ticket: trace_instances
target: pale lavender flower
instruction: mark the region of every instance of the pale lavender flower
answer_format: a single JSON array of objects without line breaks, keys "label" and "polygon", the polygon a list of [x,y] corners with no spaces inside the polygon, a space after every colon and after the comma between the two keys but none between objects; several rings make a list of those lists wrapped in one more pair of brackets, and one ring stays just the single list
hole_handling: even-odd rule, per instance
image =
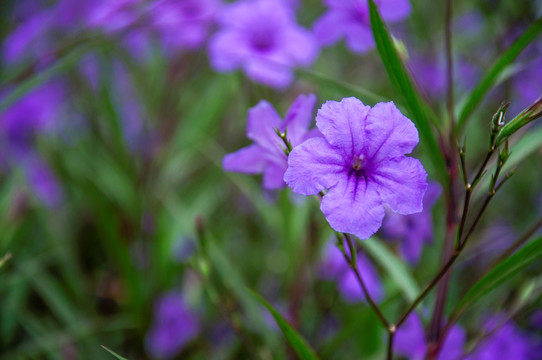
[{"label": "pale lavender flower", "polygon": [[[339,293],[346,302],[351,303],[366,302],[366,299],[355,274],[346,261],[341,251],[330,241],[324,249],[324,256],[321,264],[319,273],[321,277],[325,279],[334,280],[337,284]],[[364,254],[357,254],[357,263],[358,269],[366,285],[371,298],[379,303],[383,298],[384,294],[378,273],[369,260]]]},{"label": "pale lavender flower", "polygon": [[293,9],[282,1],[270,0],[241,0],[226,7],[219,16],[220,30],[210,39],[209,50],[210,63],[214,69],[221,72],[228,72],[241,68],[251,80],[281,89],[289,85],[293,80],[293,73],[292,68],[312,65],[317,56],[319,51],[316,41],[311,33],[296,23]]},{"label": "pale lavender flower", "polygon": [[[374,46],[374,41],[371,28],[369,16],[369,6],[367,0],[323,0],[329,9],[326,13],[315,22],[313,29],[316,37],[321,44],[327,46],[335,43],[344,37],[347,45],[351,51],[358,53],[363,53],[371,50]],[[389,22],[395,22],[404,19],[410,14],[411,8],[410,4],[408,0],[375,0],[382,18]]]},{"label": "pale lavender flower", "polygon": [[534,360],[539,358],[536,353],[536,344],[520,329],[513,323],[510,320],[502,324],[503,320],[502,316],[494,316],[487,321],[485,329],[486,332],[494,331],[489,337],[483,340],[465,360],[484,360],[503,359],[526,360]]},{"label": "pale lavender flower", "polygon": [[392,102],[376,104],[373,108],[366,106],[357,98],[345,98],[341,102],[327,101],[318,112],[316,119],[318,128],[324,136],[307,140],[293,149],[288,160],[288,168],[284,177],[285,182],[297,193],[308,196],[317,194],[324,190],[328,190],[321,201],[321,209],[332,228],[339,232],[351,233],[362,239],[367,239],[379,229],[385,214],[384,203],[393,211],[405,215],[422,211],[422,200],[427,187],[426,179],[427,175],[420,161],[404,155],[413,151],[418,142],[418,132],[413,123],[399,112]]},{"label": "pale lavender flower", "polygon": [[201,327],[199,319],[195,312],[188,306],[182,293],[178,292],[169,292],[162,296],[155,302],[153,323],[145,339],[145,343],[148,353],[154,357],[167,359],[175,356],[190,342],[195,339],[199,332]]},{"label": "pale lavender flower", "polygon": [[210,28],[214,21],[217,13],[222,6],[220,0],[164,0],[153,3],[148,11],[154,28],[158,31],[166,49],[171,47],[180,48],[196,49],[202,46],[207,38]]},{"label": "pale lavender flower", "polygon": [[[426,358],[427,346],[423,324],[417,313],[412,313],[398,330],[395,337],[395,351],[409,360],[422,360]],[[438,360],[459,360],[463,358],[463,350],[466,340],[466,335],[464,330],[458,325],[454,325],[448,334],[443,344],[438,356]]]},{"label": "pale lavender flower", "polygon": [[420,257],[425,243],[433,242],[433,226],[432,209],[441,194],[441,188],[439,184],[430,181],[423,200],[423,212],[407,215],[400,215],[394,212],[388,211],[382,227],[383,235],[388,238],[399,241],[401,253],[405,259],[411,263],[417,263]]},{"label": "pale lavender flower", "polygon": [[311,94],[307,95],[299,95],[288,111],[283,122],[271,104],[266,101],[262,101],[257,105],[249,110],[247,124],[247,137],[255,142],[254,144],[227,155],[223,158],[223,168],[227,171],[255,174],[263,173],[263,188],[268,189],[278,189],[285,186],[283,177],[288,165],[288,160],[283,150],[284,146],[275,132],[278,128],[282,133],[286,128],[288,137],[293,146],[298,145],[308,138],[318,134],[314,131],[309,131],[310,126],[316,101],[316,95]]}]

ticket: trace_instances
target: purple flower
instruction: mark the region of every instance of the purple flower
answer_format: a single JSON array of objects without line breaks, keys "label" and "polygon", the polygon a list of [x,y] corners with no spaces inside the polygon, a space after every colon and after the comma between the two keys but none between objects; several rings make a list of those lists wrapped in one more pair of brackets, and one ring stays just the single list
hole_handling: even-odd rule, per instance
[{"label": "purple flower", "polygon": [[164,0],[155,3],[150,9],[150,15],[153,25],[158,31],[164,43],[166,49],[172,46],[176,48],[186,48],[193,49],[201,47],[206,40],[210,27],[214,21],[216,14],[221,6],[220,0]]},{"label": "purple flower", "polygon": [[392,102],[376,104],[373,108],[366,106],[357,98],[345,98],[341,102],[327,101],[318,112],[316,119],[317,125],[324,137],[312,138],[293,149],[288,160],[288,168],[284,176],[285,182],[297,193],[304,195],[313,195],[327,189],[321,204],[321,209],[332,228],[339,232],[351,233],[362,239],[367,239],[377,231],[381,225],[385,212],[384,204],[388,205],[390,209],[404,215],[420,212],[422,208],[422,199],[427,187],[426,179],[427,175],[420,161],[416,159],[404,156],[412,151],[418,142],[418,132],[413,123],[401,114]]},{"label": "purple flower", "polygon": [[316,135],[315,131],[308,131],[312,119],[316,98],[314,94],[298,96],[288,111],[283,122],[271,104],[266,101],[262,101],[257,105],[249,110],[247,124],[247,137],[255,142],[254,144],[227,155],[223,158],[223,166],[225,170],[250,174],[256,174],[263,173],[263,188],[268,189],[278,189],[285,186],[283,177],[288,165],[288,161],[283,149],[281,142],[274,129],[278,129],[282,132],[287,129],[288,138],[294,147],[308,138]]},{"label": "purple flower", "polygon": [[411,263],[415,263],[419,260],[424,244],[433,241],[432,210],[434,205],[441,193],[441,187],[437,183],[429,182],[423,201],[423,211],[419,213],[408,215],[401,215],[388,211],[385,219],[383,223],[383,232],[386,237],[399,240],[402,256]]},{"label": "purple flower", "polygon": [[[313,29],[316,37],[321,44],[327,46],[335,43],[344,37],[350,50],[357,53],[363,53],[371,50],[374,46],[374,41],[371,28],[369,16],[369,8],[367,0],[323,0],[329,9],[326,13],[315,22]],[[374,0],[379,8],[380,14],[384,20],[391,22],[399,21],[405,18],[410,14],[411,8],[410,4],[408,0]]]},{"label": "purple flower", "polygon": [[[355,274],[347,263],[341,251],[330,241],[324,249],[324,256],[319,273],[322,278],[334,280],[337,282],[340,295],[345,301],[349,303],[366,302],[366,299]],[[376,302],[380,302],[384,295],[380,279],[376,270],[372,265],[369,259],[364,254],[357,254],[357,263],[358,269],[367,287],[369,293]]]},{"label": "purple flower", "polygon": [[503,324],[500,316],[496,316],[489,319],[485,328],[486,332],[494,331],[489,337],[485,339],[475,348],[474,352],[467,357],[466,360],[482,360],[503,359],[526,360],[533,360],[538,358],[535,351],[535,345],[528,336],[521,331],[515,324],[509,321]]},{"label": "purple flower", "polygon": [[526,108],[541,96],[542,96],[542,54],[540,54],[537,59],[530,61],[525,68],[525,69],[516,75],[513,80],[515,92],[516,92],[515,101],[512,102],[512,108],[510,111],[510,115],[514,116]]},{"label": "purple flower", "polygon": [[[398,330],[395,337],[395,351],[409,360],[420,360],[425,359],[427,348],[424,329],[422,321],[416,313],[412,313]],[[463,353],[463,349],[466,339],[465,331],[457,325],[452,327],[445,340],[438,356],[438,360],[458,360],[462,359]]]},{"label": "purple flower", "polygon": [[197,336],[200,330],[200,323],[198,317],[187,305],[182,294],[178,292],[170,292],[159,298],[155,303],[153,324],[147,334],[145,343],[147,350],[152,357],[163,358],[172,358],[181,351],[183,347]]},{"label": "purple flower", "polygon": [[279,89],[288,86],[293,80],[292,68],[298,66],[308,66],[313,63],[319,52],[318,46],[312,34],[296,23],[293,9],[282,1],[270,0],[242,0],[226,7],[219,18],[221,30],[210,39],[209,54],[212,67],[217,71],[226,72],[242,68],[250,79]]},{"label": "purple flower", "polygon": [[123,30],[134,23],[138,19],[141,14],[141,0],[118,0],[114,1],[102,1],[98,3],[90,13],[87,21],[87,25],[92,28],[99,28],[108,34]]}]

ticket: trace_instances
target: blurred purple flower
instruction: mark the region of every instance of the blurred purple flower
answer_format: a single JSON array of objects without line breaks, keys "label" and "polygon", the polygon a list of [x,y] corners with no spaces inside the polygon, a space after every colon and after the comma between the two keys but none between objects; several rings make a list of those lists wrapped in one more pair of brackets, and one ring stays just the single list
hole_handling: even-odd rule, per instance
[{"label": "blurred purple flower", "polygon": [[158,1],[151,5],[149,12],[153,26],[159,33],[165,45],[165,49],[171,48],[169,47],[195,49],[201,47],[205,41],[208,35],[210,26],[213,24],[216,15],[222,5],[220,0],[164,0]]},{"label": "blurred purple flower", "polygon": [[[318,40],[322,45],[327,46],[335,43],[344,37],[350,50],[356,53],[363,53],[371,50],[374,46],[374,41],[371,28],[369,16],[369,6],[367,0],[323,0],[329,9],[324,15],[317,20],[313,26],[314,32]],[[393,22],[401,20],[405,18],[410,14],[411,8],[410,4],[408,0],[375,0],[380,12],[381,17],[388,22]]]},{"label": "blurred purple flower", "polygon": [[171,358],[178,354],[184,346],[194,339],[198,334],[200,330],[200,322],[195,312],[191,310],[185,301],[182,293],[178,292],[169,292],[160,297],[155,303],[153,323],[146,337],[145,342],[146,348],[149,354],[157,358]]},{"label": "blurred purple flower", "polygon": [[417,263],[423,250],[423,244],[433,241],[433,226],[432,209],[441,193],[441,188],[439,184],[430,181],[423,200],[423,211],[419,213],[408,215],[402,215],[388,211],[384,220],[382,230],[385,237],[396,240],[400,243],[401,252],[404,258],[411,263]]},{"label": "blurred purple flower", "polygon": [[270,0],[242,0],[225,7],[219,17],[221,28],[210,40],[209,49],[210,62],[214,69],[221,72],[226,72],[241,68],[245,71],[248,77],[255,81],[280,89],[287,87],[293,80],[293,73],[292,68],[299,66],[310,66],[317,57],[319,51],[317,43],[311,33],[296,23],[293,9],[282,1]]},{"label": "blurred purple flower", "polygon": [[[413,76],[421,91],[428,97],[434,99],[438,99],[443,97],[447,90],[446,69],[446,65],[443,59],[436,59],[426,56],[414,56],[408,62],[408,66]],[[454,83],[455,87],[462,90],[468,90],[474,86],[478,77],[478,71],[469,63],[463,59],[459,59],[454,62],[454,72],[455,76]]]},{"label": "blurred purple flower", "polygon": [[526,360],[532,360],[540,358],[536,354],[536,344],[512,322],[508,321],[503,324],[503,320],[501,316],[494,316],[489,319],[486,324],[485,329],[487,333],[494,331],[489,337],[483,340],[465,360],[484,360],[503,359]]},{"label": "blurred purple flower", "polygon": [[317,194],[324,190],[328,190],[322,199],[321,208],[328,222],[334,230],[353,234],[362,239],[367,239],[380,228],[385,213],[384,204],[388,205],[393,211],[406,215],[422,211],[422,200],[427,187],[426,179],[427,175],[419,160],[404,156],[412,151],[418,142],[418,132],[413,123],[399,112],[393,102],[376,104],[373,108],[366,106],[357,98],[344,98],[341,102],[328,101],[319,110],[316,119],[318,128],[324,137],[311,138],[293,149],[288,160],[288,168],[284,176],[285,182],[297,193],[308,196]]},{"label": "blurred purple flower", "polygon": [[516,95],[511,105],[511,108],[509,112],[511,116],[514,116],[536,101],[542,94],[542,54],[535,59],[530,61],[524,69],[516,75],[513,79],[515,94]]},{"label": "blurred purple flower", "polygon": [[141,17],[142,4],[141,0],[118,0],[112,1],[102,0],[95,5],[88,16],[87,25],[92,28],[98,28],[109,34],[123,30],[136,22]]},{"label": "blurred purple flower", "polygon": [[299,95],[288,111],[283,122],[270,103],[262,100],[259,104],[249,110],[247,124],[247,137],[255,142],[254,144],[227,155],[223,158],[223,168],[227,171],[255,174],[263,173],[263,188],[268,189],[279,189],[285,186],[283,177],[288,165],[288,161],[283,149],[280,139],[275,132],[277,128],[282,132],[287,129],[288,138],[294,147],[308,138],[315,136],[317,132],[309,130],[316,101],[316,95],[310,94],[308,95]]},{"label": "blurred purple flower", "polygon": [[[422,321],[416,313],[412,313],[398,330],[395,337],[395,351],[409,360],[420,360],[425,359],[427,349],[427,345],[425,337],[425,333]],[[466,339],[466,335],[463,329],[456,324],[451,329],[446,338],[438,356],[438,360],[458,360],[462,359],[463,353],[463,349]]]},{"label": "blurred purple flower", "polygon": [[[336,281],[338,285],[338,289],[341,296],[345,301],[349,303],[366,302],[366,299],[354,273],[350,268],[341,252],[332,242],[328,242],[324,250],[324,256],[321,264],[319,273],[322,278]],[[380,302],[383,298],[383,291],[378,273],[366,256],[362,254],[357,254],[357,263],[358,269],[367,287],[369,293],[376,302]]]},{"label": "blurred purple flower", "polygon": [[31,189],[37,198],[44,204],[50,208],[59,204],[62,198],[62,191],[58,182],[48,165],[36,157],[37,158],[28,159],[24,166],[27,180]]}]

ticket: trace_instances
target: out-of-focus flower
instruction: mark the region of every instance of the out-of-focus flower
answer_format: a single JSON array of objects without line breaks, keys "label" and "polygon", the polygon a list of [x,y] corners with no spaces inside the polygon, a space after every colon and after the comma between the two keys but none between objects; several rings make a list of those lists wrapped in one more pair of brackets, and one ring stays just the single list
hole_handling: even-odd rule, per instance
[{"label": "out-of-focus flower", "polygon": [[[398,330],[395,337],[395,351],[409,360],[420,360],[425,359],[427,349],[427,345],[422,321],[416,313],[412,313]],[[463,329],[459,325],[454,325],[448,334],[443,344],[440,352],[438,356],[438,360],[458,360],[462,359],[463,353],[463,349],[466,339],[466,335]]]},{"label": "out-of-focus flower", "polygon": [[220,0],[162,0],[150,5],[149,16],[154,28],[158,31],[166,49],[172,47],[194,49],[201,47],[204,43],[208,35],[210,27],[213,23],[216,15],[222,5]]},{"label": "out-of-focus flower", "polygon": [[[443,97],[447,91],[446,66],[444,59],[435,59],[430,57],[414,56],[408,62],[409,68],[413,76],[421,91],[428,97],[434,99],[438,99]],[[463,59],[458,59],[454,63],[455,72],[454,83],[456,89],[467,90],[473,87],[478,77],[477,71],[473,66]]]},{"label": "out-of-focus flower", "polygon": [[526,108],[531,104],[535,102],[538,98],[542,96],[542,54],[535,59],[527,63],[525,68],[514,77],[513,80],[514,88],[516,95],[511,105],[510,115],[514,116],[521,111]]},{"label": "out-of-focus flower", "polygon": [[283,122],[271,104],[266,101],[262,101],[257,105],[249,110],[247,124],[247,137],[255,142],[254,144],[227,155],[223,158],[223,168],[227,171],[255,174],[263,173],[263,188],[268,189],[278,189],[285,186],[283,177],[288,165],[288,161],[283,149],[284,145],[274,130],[277,129],[283,132],[287,129],[287,136],[293,146],[298,145],[308,138],[317,135],[317,132],[309,130],[316,101],[316,95],[311,94],[307,95],[299,95],[288,111]]},{"label": "out-of-focus flower", "polygon": [[21,167],[26,177],[28,185],[37,197],[47,206],[55,206],[61,198],[61,190],[55,177],[44,161],[36,154],[35,145],[37,137],[53,132],[58,126],[58,119],[62,113],[62,105],[64,93],[63,88],[57,83],[48,83],[30,92],[16,102],[0,115],[0,152],[4,168]]},{"label": "out-of-focus flower", "polygon": [[89,15],[87,23],[89,27],[102,29],[105,33],[112,33],[126,29],[129,26],[135,23],[135,21],[139,20],[142,14],[142,4],[141,0],[117,0],[115,1],[104,1],[98,2]]},{"label": "out-of-focus flower", "polygon": [[[338,286],[339,293],[344,300],[349,303],[365,302],[367,301],[358,281],[355,274],[347,263],[341,251],[330,241],[324,249],[324,254],[319,273],[322,278],[336,281]],[[380,279],[376,270],[366,256],[362,254],[357,254],[357,263],[358,269],[366,285],[371,298],[379,303],[383,298],[383,291]]]},{"label": "out-of-focus flower", "polygon": [[210,40],[209,51],[211,65],[216,71],[227,72],[242,68],[250,79],[279,89],[288,86],[293,80],[293,73],[292,68],[300,66],[309,66],[317,57],[319,50],[316,41],[311,33],[300,26],[296,23],[293,9],[282,1],[270,0],[242,0],[228,6],[224,9],[219,17],[221,28]]},{"label": "out-of-focus flower", "polygon": [[418,132],[413,123],[399,112],[392,102],[376,104],[373,108],[366,106],[357,98],[345,98],[341,102],[329,101],[322,106],[316,117],[317,126],[324,137],[311,138],[293,149],[288,160],[288,168],[284,177],[285,182],[297,193],[308,196],[317,194],[324,190],[328,190],[322,200],[321,209],[332,228],[340,232],[352,233],[362,239],[367,239],[379,229],[385,214],[384,203],[393,211],[405,215],[422,211],[423,196],[427,188],[426,173],[419,160],[404,156],[412,151],[418,142]]},{"label": "out-of-focus flower", "polygon": [[160,297],[155,303],[153,324],[146,337],[145,343],[147,351],[153,356],[159,358],[172,358],[181,351],[183,347],[196,338],[200,330],[200,322],[198,316],[189,308],[181,292],[169,292]]},{"label": "out-of-focus flower", "polygon": [[415,263],[419,260],[424,244],[433,241],[433,228],[432,209],[441,193],[441,187],[437,183],[429,182],[428,187],[423,200],[423,212],[407,215],[402,215],[392,212],[388,212],[384,220],[382,229],[385,237],[396,240],[400,243],[401,252],[404,258],[411,263]]},{"label": "out-of-focus flower", "polygon": [[503,318],[500,316],[494,316],[488,320],[484,329],[488,333],[493,331],[489,337],[483,340],[465,360],[479,360],[502,359],[527,360],[533,360],[539,358],[536,354],[536,344],[512,322],[508,321],[503,324]]},{"label": "out-of-focus flower", "polygon": [[[317,39],[322,45],[327,46],[333,44],[345,37],[347,45],[351,51],[358,53],[363,53],[371,50],[374,46],[374,41],[371,28],[369,16],[369,6],[367,0],[323,0],[329,9],[325,14],[316,21],[313,27]],[[375,0],[383,19],[389,22],[393,22],[401,20],[405,18],[410,14],[411,8],[410,4],[408,0]]]}]

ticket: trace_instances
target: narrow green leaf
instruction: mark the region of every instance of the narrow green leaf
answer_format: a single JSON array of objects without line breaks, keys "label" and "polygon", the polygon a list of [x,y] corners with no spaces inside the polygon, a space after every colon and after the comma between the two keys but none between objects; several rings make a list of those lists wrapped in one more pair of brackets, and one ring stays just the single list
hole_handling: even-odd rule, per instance
[{"label": "narrow green leaf", "polygon": [[530,241],[509,257],[499,263],[474,284],[458,304],[454,310],[454,314],[460,314],[468,307],[474,304],[487,295],[506,280],[524,269],[542,257],[542,236]]},{"label": "narrow green leaf", "polygon": [[291,326],[288,322],[278,311],[274,309],[272,305],[268,303],[265,299],[255,292],[250,289],[250,292],[271,314],[287,340],[301,360],[314,360],[318,359],[314,352],[308,344]]},{"label": "narrow green leaf", "polygon": [[432,124],[439,128],[441,124],[436,116],[429,107],[422,99],[414,85],[396,49],[392,38],[379,14],[374,0],[369,0],[370,19],[375,43],[387,73],[390,79],[392,84],[398,93],[402,94],[405,100],[405,105],[413,122],[415,123],[421,135],[422,140],[421,144],[427,151],[434,167],[434,176],[443,183],[447,182],[445,162],[432,129]]},{"label": "narrow green leaf", "polygon": [[6,262],[7,262],[12,258],[12,254],[8,252],[8,253],[4,255],[4,256],[0,258],[0,268],[4,266]]},{"label": "narrow green leaf", "polygon": [[420,292],[419,286],[418,285],[405,263],[387,249],[380,239],[373,237],[367,240],[358,241],[365,250],[369,253],[371,257],[383,267],[401,290],[408,301],[414,301]]},{"label": "narrow green leaf", "polygon": [[519,55],[542,31],[542,18],[539,18],[517,39],[507,51],[500,56],[500,57],[490,69],[484,77],[477,85],[474,89],[460,112],[458,122],[456,129],[457,133],[461,132],[466,124],[469,117],[477,107],[491,88],[496,82],[501,74]]},{"label": "narrow green leaf", "polygon": [[103,345],[101,345],[101,347],[112,355],[116,358],[120,360],[128,360],[128,359],[121,356],[109,349]]}]

